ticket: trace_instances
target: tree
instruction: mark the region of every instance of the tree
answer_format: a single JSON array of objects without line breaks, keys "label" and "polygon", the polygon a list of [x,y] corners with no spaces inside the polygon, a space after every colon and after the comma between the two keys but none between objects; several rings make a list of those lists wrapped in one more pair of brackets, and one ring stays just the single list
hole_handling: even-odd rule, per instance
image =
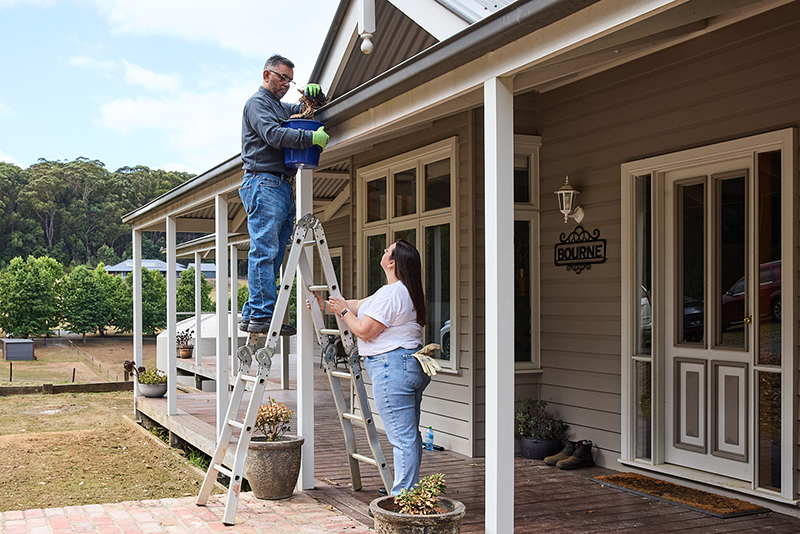
[{"label": "tree", "polygon": [[104,324],[108,315],[108,309],[105,292],[102,284],[94,274],[84,266],[78,266],[67,275],[61,285],[62,310],[66,328],[72,332],[82,334],[83,343],[86,343],[86,334],[97,330],[99,324]]},{"label": "tree", "polygon": [[[142,331],[155,335],[156,331],[166,327],[166,278],[159,272],[142,268]],[[125,332],[133,332],[133,300],[132,296],[133,284],[133,273],[125,278],[125,283],[118,288],[115,299],[119,304],[116,318],[112,324],[119,330]]]},{"label": "tree", "polygon": [[59,285],[63,275],[63,268],[56,260],[46,257],[35,258],[31,255],[25,260],[17,256],[0,275],[0,328],[16,337],[25,338],[32,336],[48,335],[52,329],[57,327],[61,318],[59,297],[60,291]]},{"label": "tree", "polygon": [[[192,267],[181,273],[177,288],[177,312],[195,312],[195,269]],[[204,274],[201,273],[201,311],[206,312],[211,312],[215,311],[215,307],[214,303],[211,299],[212,286],[206,279]]]},{"label": "tree", "polygon": [[122,308],[124,300],[119,300],[125,293],[125,282],[122,278],[112,275],[105,268],[105,266],[101,261],[95,269],[93,273],[103,291],[104,301],[103,314],[98,315],[97,331],[104,337],[106,329],[116,323],[118,317],[127,313]]}]

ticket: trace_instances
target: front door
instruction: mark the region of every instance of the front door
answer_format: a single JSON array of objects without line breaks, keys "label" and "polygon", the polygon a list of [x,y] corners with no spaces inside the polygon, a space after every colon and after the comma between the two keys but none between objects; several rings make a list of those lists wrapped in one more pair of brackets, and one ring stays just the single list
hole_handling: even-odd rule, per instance
[{"label": "front door", "polygon": [[[753,226],[750,203],[752,182],[750,159],[743,158],[686,168],[666,173],[664,183],[665,244],[666,250],[665,281],[665,462],[748,481],[753,479],[751,432],[753,427],[752,370],[753,275],[758,275],[750,264]],[[736,299],[728,298],[733,287],[739,291]]]}]

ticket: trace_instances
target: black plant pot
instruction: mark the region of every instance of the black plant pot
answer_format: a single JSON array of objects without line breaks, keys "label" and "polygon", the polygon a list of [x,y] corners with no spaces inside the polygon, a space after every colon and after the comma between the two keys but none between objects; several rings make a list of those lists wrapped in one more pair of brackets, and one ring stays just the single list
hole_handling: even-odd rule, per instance
[{"label": "black plant pot", "polygon": [[527,459],[543,460],[545,457],[553,455],[559,452],[561,445],[560,439],[537,439],[524,436],[520,438],[521,450],[521,455]]}]

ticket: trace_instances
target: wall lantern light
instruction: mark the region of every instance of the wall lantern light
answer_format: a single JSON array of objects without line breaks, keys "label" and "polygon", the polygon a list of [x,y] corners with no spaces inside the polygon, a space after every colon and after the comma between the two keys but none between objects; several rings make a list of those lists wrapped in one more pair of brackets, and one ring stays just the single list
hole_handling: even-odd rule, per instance
[{"label": "wall lantern light", "polygon": [[565,183],[559,190],[554,193],[558,196],[559,209],[564,216],[564,223],[568,223],[568,218],[572,217],[578,224],[583,220],[585,213],[581,205],[576,207],[578,191],[573,188],[569,183],[567,175]]}]

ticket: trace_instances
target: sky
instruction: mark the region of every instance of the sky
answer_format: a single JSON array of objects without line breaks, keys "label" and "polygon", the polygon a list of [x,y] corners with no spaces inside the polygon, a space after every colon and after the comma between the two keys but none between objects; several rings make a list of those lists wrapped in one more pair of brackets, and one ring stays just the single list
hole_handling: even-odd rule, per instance
[{"label": "sky", "polygon": [[[125,166],[143,165],[155,169],[200,173],[240,153],[241,112],[245,102],[258,88],[265,59],[276,52],[295,62],[294,76],[299,88],[308,81],[339,0],[61,0],[0,0],[0,160],[25,168],[41,159],[68,161],[81,157],[102,161],[110,172]],[[283,101],[296,101],[301,94],[292,88]]]}]

